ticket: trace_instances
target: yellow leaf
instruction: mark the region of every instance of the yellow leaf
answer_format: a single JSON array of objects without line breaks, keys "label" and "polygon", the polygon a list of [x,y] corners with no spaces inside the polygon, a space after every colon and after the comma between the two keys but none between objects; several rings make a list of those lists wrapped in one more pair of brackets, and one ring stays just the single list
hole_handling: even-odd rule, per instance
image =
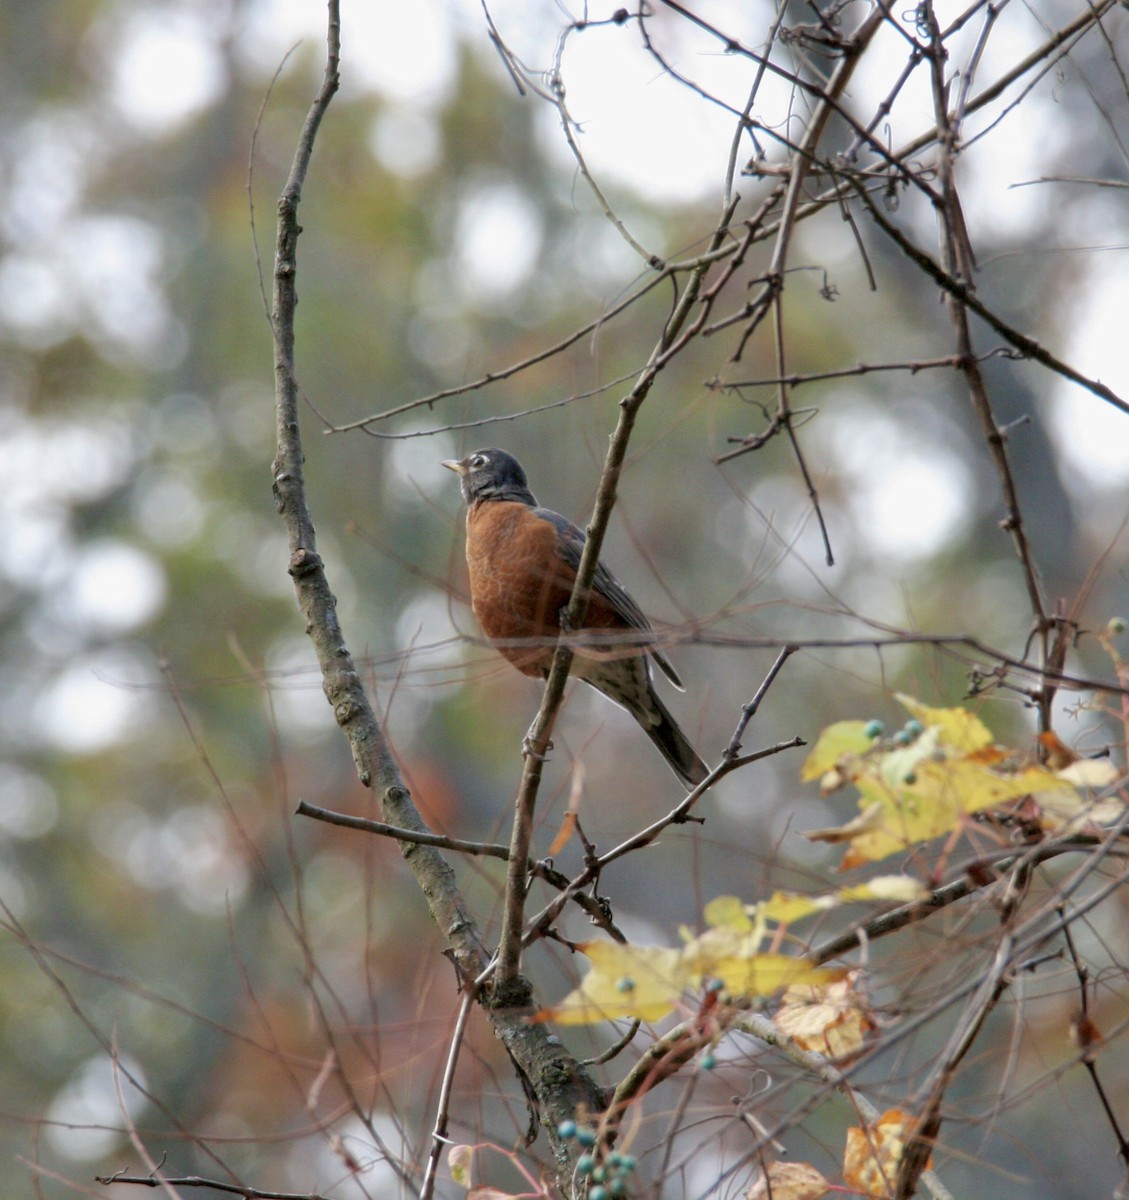
[{"label": "yellow leaf", "polygon": [[870,1008],[864,996],[855,989],[859,972],[852,971],[842,979],[825,986],[802,985],[789,987],[775,1018],[776,1025],[802,1047],[841,1061],[859,1054],[867,1035],[876,1027]]},{"label": "yellow leaf", "polygon": [[868,777],[857,780],[863,814],[837,832],[839,840],[851,841],[851,852],[844,860],[844,867],[879,860],[914,845],[951,832],[966,814],[998,806],[1041,790],[1071,791],[1071,786],[1041,768],[1032,767],[1010,774],[997,773],[971,760],[923,761],[912,775],[897,788]]},{"label": "yellow leaf", "polygon": [[805,782],[815,781],[836,767],[845,755],[849,758],[864,755],[872,746],[875,740],[866,734],[868,722],[852,720],[835,723],[824,729],[801,768],[800,779]]},{"label": "yellow leaf", "polygon": [[769,996],[783,988],[798,983],[823,984],[832,982],[844,976],[844,969],[812,966],[807,960],[793,956],[774,953],[767,953],[750,956],[721,958],[711,964],[707,973],[721,980],[726,991],[733,997]]},{"label": "yellow leaf", "polygon": [[817,911],[824,911],[836,905],[836,898],[832,896],[809,896],[798,893],[777,891],[768,899],[757,906],[758,911],[767,919],[783,923],[791,923]]},{"label": "yellow leaf", "polygon": [[1011,801],[1041,790],[1071,790],[1071,786],[1040,767],[1031,767],[1012,773],[995,772],[971,760],[922,763],[913,782],[902,787],[898,806],[903,818],[906,831],[912,840],[922,840],[950,830],[960,815],[1002,806]]},{"label": "yellow leaf", "polygon": [[453,1181],[460,1186],[469,1189],[471,1185],[474,1147],[463,1144],[458,1144],[450,1146],[447,1156],[449,1170]]},{"label": "yellow leaf", "polygon": [[884,1112],[875,1124],[866,1128],[852,1127],[848,1129],[844,1162],[844,1182],[865,1196],[885,1198],[890,1195],[906,1145],[914,1133],[916,1121],[910,1114],[895,1109]]},{"label": "yellow leaf", "polygon": [[858,816],[841,826],[805,831],[802,835],[812,841],[819,841],[835,844],[852,841],[860,835],[869,831],[883,828],[885,803],[873,803],[862,811]]},{"label": "yellow leaf", "polygon": [[1116,782],[1119,776],[1117,768],[1107,759],[1079,759],[1063,769],[1056,772],[1057,777],[1077,787],[1103,788]]},{"label": "yellow leaf", "polygon": [[682,951],[682,965],[687,974],[695,983],[711,974],[715,963],[730,957],[750,957],[757,952],[763,940],[762,934],[755,931],[748,933],[739,933],[728,927],[723,926],[709,929],[698,936],[687,940]]},{"label": "yellow leaf", "polygon": [[1125,802],[1115,796],[1098,801],[1087,798],[1072,788],[1066,791],[1042,792],[1034,793],[1033,797],[1041,812],[1041,827],[1059,833],[1097,832],[1121,819],[1125,810]]},{"label": "yellow leaf", "polygon": [[740,934],[752,932],[754,925],[742,901],[735,896],[720,896],[707,903],[703,911],[703,918],[708,926],[729,929]]},{"label": "yellow leaf", "polygon": [[938,727],[941,744],[955,749],[966,755],[992,744],[992,734],[976,716],[961,708],[935,708],[927,706],[907,695],[898,693],[895,698],[926,728]]},{"label": "yellow leaf", "polygon": [[838,895],[844,902],[874,900],[909,903],[928,899],[931,893],[924,885],[917,880],[905,875],[875,876],[865,883],[840,889]]},{"label": "yellow leaf", "polygon": [[663,947],[643,947],[607,942],[592,942],[580,946],[593,965],[581,984],[557,1004],[536,1014],[538,1019],[550,1019],[562,1024],[585,1024],[625,1018],[654,1021],[666,1015],[679,1000],[688,980],[680,951]]},{"label": "yellow leaf", "polygon": [[766,1172],[745,1193],[745,1200],[817,1200],[826,1195],[832,1186],[819,1171],[809,1164],[794,1162],[775,1162],[768,1167]]}]

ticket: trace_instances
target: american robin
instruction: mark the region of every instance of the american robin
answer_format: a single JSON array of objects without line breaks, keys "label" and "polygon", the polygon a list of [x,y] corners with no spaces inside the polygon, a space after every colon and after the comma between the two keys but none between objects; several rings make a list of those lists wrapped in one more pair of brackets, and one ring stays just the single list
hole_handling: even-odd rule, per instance
[{"label": "american robin", "polygon": [[[459,474],[462,494],[467,504],[466,547],[473,610],[483,630],[505,658],[526,676],[545,679],[550,671],[562,613],[569,602],[586,535],[563,516],[539,506],[518,461],[505,451],[489,447],[441,464]],[[594,643],[578,642],[570,671],[628,711],[683,781],[692,788],[706,777],[708,770],[655,692],[651,664],[652,659],[677,689],[684,690],[680,678],[658,646],[649,622],[633,599],[602,562],[597,566],[582,632],[624,630],[635,636],[619,646],[605,636]]]}]

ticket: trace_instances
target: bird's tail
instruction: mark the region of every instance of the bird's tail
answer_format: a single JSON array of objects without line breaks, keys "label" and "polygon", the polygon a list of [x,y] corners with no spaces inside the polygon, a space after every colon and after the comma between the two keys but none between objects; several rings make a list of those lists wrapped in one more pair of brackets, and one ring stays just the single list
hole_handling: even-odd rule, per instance
[{"label": "bird's tail", "polygon": [[688,788],[692,789],[702,782],[710,770],[696,752],[679,726],[652,688],[649,697],[649,712],[633,715],[672,768]]}]

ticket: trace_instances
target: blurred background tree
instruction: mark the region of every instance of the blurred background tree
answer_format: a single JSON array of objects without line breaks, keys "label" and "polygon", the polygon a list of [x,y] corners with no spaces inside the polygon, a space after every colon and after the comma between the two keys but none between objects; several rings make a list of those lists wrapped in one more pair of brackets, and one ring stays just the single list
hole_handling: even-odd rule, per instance
[{"label": "blurred background tree", "polygon": [[[8,551],[1,559],[0,1018],[5,1195],[64,1194],[131,1156],[110,1058],[127,1073],[128,1115],[180,1170],[335,1196],[395,1194],[401,1161],[417,1163],[457,998],[434,931],[392,845],[292,819],[297,799],[361,813],[369,803],[325,703],[285,572],[286,542],[272,504],[270,339],[260,277],[270,266],[274,203],[323,60],[324,6],[274,0],[49,0],[0,8],[0,422]],[[517,87],[474,5],[345,3],[343,89],[322,132],[303,204],[298,332],[310,493],[346,633],[365,665],[407,779],[434,829],[503,841],[523,734],[540,695],[480,644],[465,600],[458,491],[437,460],[498,443],[519,455],[542,502],[584,523],[618,402],[649,353],[672,296],[658,287],[621,317],[601,318],[646,277],[646,265],[603,216],[566,149],[555,108]],[[801,432],[837,562],[828,568],[805,485],[783,439],[721,465],[716,460],[769,421],[771,388],[722,386],[775,376],[767,329],[735,361],[723,331],[673,361],[642,415],[604,555],[671,639],[688,691],[678,717],[714,762],[782,640],[869,637],[873,624],[970,636],[1021,658],[1031,621],[992,466],[956,373],[877,371],[807,384],[794,402],[814,409]],[[1123,396],[1128,103],[1117,49],[1126,14],[1113,10],[1099,28],[982,121],[959,162],[981,298],[1009,321]],[[692,256],[717,218],[734,116],[665,74],[610,8],[567,42],[561,68],[587,160],[620,218],[647,249],[667,260]],[[1124,602],[1125,415],[1032,362],[993,358],[986,367],[1047,597],[1065,599],[1083,630],[1103,626]],[[819,886],[834,857],[795,836],[845,815],[800,785],[786,755],[719,787],[702,828],[687,826],[623,864],[615,882],[616,918],[633,940],[662,942],[716,893]],[[834,205],[799,226],[786,303],[789,370],[801,375],[952,355],[952,334],[932,284],[858,217],[866,258]],[[1051,983],[1038,1036],[1017,1049],[1012,1096],[1048,1083],[1039,1102],[998,1103],[1006,1150],[992,1158],[994,1195],[1092,1197],[1094,1161],[1113,1165],[1107,1131],[1073,1106],[1077,1077],[1055,1073],[1075,992]],[[542,804],[542,854],[575,788],[586,833],[607,845],[669,806],[670,776],[624,715],[577,691],[558,726]],[[755,725],[761,746],[864,712],[890,717],[894,688],[953,703],[966,691],[969,663],[928,649],[805,649]],[[669,60],[741,109],[750,65],[665,8],[650,25]],[[459,1085],[464,1139],[490,1135],[512,1103],[504,1054],[477,1028]],[[1008,17],[978,65],[985,84],[1078,14],[1070,3],[1048,2]],[[556,5],[513,2],[491,10],[507,45],[532,68],[548,67],[566,18]],[[507,378],[348,432],[318,435],[527,360],[591,323],[565,350]],[[771,189],[778,150],[763,130],[740,147],[742,215]],[[1059,732],[1085,753],[1115,741],[1116,726],[1064,694]],[[496,935],[500,869],[474,861],[458,864],[472,907]],[[1124,1003],[1124,901],[1091,931]],[[1021,696],[1005,689],[983,707],[995,732],[1016,739],[1032,726]],[[778,80],[763,99],[765,127],[794,140],[804,118]],[[930,123],[928,93],[906,93],[890,118],[895,146]],[[557,995],[576,972],[564,950],[529,964],[539,990]],[[891,81],[877,66],[853,81],[852,111],[873,112]],[[906,194],[898,217],[926,247],[936,243],[932,212]],[[763,43],[774,14],[767,4],[729,19],[748,45]],[[950,1184],[977,1188],[981,1132],[972,1127]],[[1082,677],[1110,677],[1109,660],[1083,637],[1068,666]],[[743,267],[751,295],[770,255],[758,246]],[[685,1195],[705,1190],[713,1165],[686,1168]],[[705,1089],[697,1102],[725,1107],[732,1082]],[[576,1034],[581,1054],[604,1047],[598,1030]]]}]

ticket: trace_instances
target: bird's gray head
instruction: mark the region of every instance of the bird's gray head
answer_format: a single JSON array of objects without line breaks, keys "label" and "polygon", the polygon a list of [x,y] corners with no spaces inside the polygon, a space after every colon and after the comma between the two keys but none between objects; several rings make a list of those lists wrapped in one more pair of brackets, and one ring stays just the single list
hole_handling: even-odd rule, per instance
[{"label": "bird's gray head", "polygon": [[458,460],[443,460],[441,464],[459,475],[462,494],[468,506],[478,502],[503,500],[516,501],[536,506],[536,500],[529,488],[524,470],[513,456],[497,447],[477,450]]}]

